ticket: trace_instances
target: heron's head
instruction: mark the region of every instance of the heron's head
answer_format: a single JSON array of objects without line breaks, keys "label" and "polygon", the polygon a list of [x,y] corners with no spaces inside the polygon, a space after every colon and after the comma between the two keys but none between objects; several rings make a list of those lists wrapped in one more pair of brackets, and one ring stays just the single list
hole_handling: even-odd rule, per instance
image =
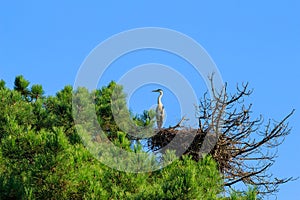
[{"label": "heron's head", "polygon": [[154,90],[151,92],[163,92],[163,90],[161,89],[156,89],[158,90]]}]

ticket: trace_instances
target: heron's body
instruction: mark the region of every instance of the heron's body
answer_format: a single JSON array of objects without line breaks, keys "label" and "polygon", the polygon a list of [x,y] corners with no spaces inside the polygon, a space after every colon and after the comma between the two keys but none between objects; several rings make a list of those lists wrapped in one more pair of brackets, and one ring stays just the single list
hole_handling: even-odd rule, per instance
[{"label": "heron's body", "polygon": [[160,93],[158,97],[157,104],[156,113],[156,117],[157,125],[158,129],[161,129],[164,119],[165,114],[164,111],[164,107],[161,100],[163,95],[163,91],[160,89],[152,91],[154,92],[158,92]]}]

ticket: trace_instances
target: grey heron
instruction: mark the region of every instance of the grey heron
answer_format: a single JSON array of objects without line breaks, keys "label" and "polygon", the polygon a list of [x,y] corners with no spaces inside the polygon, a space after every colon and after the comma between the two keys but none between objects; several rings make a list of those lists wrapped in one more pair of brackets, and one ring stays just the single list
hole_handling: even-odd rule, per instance
[{"label": "grey heron", "polygon": [[156,90],[151,91],[154,92],[158,92],[160,93],[158,97],[157,104],[156,113],[156,117],[157,125],[158,129],[161,129],[164,119],[165,116],[164,107],[161,101],[163,95],[163,91],[162,89],[158,89]]}]

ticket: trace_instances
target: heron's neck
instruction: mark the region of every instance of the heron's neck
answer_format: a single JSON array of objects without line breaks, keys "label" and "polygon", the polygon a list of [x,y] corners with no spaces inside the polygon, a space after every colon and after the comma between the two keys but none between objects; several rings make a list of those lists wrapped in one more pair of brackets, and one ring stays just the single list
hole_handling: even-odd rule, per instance
[{"label": "heron's neck", "polygon": [[161,99],[163,95],[163,93],[160,93],[159,97],[158,98],[158,104],[162,104]]}]

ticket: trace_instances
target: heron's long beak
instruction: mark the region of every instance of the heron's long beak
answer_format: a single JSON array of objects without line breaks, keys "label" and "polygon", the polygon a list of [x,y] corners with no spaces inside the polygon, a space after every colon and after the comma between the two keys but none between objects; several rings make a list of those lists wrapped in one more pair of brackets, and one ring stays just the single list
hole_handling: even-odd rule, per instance
[{"label": "heron's long beak", "polygon": [[151,92],[158,92],[158,90],[154,90]]}]

